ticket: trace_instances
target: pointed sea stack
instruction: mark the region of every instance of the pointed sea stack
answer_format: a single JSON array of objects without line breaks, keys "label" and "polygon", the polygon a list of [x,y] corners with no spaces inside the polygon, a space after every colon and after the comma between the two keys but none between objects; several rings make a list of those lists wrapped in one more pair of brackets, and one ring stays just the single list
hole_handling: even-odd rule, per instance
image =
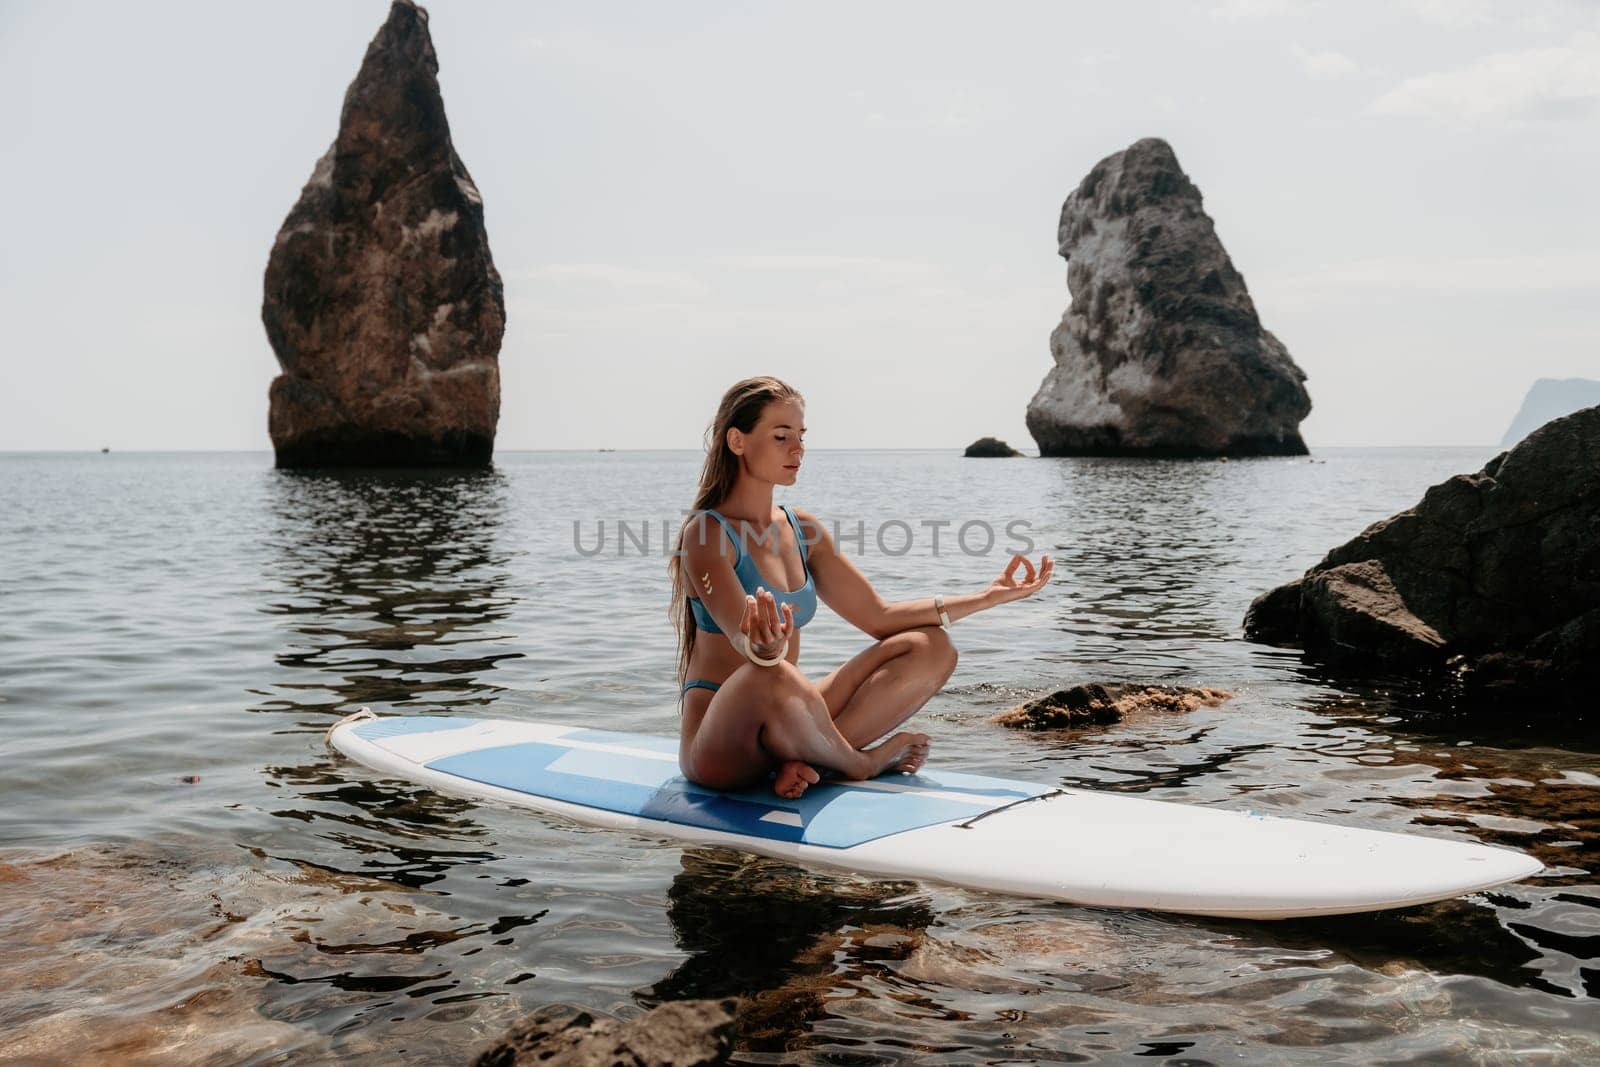
[{"label": "pointed sea stack", "polygon": [[262,320],[283,372],[271,384],[269,426],[278,467],[439,465],[486,466],[491,460],[499,410],[498,356],[505,321],[502,281],[491,260],[480,195],[451,143],[426,11],[408,0],[395,0],[345,96],[337,138],[320,161],[278,234],[266,268]]},{"label": "pointed sea stack", "polygon": [[1054,365],[1028,407],[1025,421],[1043,456],[1219,456],[1302,455],[1308,451],[1297,429],[1311,408],[1302,372],[1279,341],[1261,325],[1244,282],[1219,241],[1201,198],[1165,141],[1149,137],[1099,162],[1064,203],[1058,231],[1058,250],[1067,261],[1071,304],[1050,339]]}]

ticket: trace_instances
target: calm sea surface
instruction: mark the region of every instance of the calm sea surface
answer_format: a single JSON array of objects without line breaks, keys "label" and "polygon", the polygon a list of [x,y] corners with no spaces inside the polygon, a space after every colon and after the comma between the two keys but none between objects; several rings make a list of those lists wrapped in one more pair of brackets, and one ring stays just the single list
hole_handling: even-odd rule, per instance
[{"label": "calm sea surface", "polygon": [[[448,797],[370,774],[324,746],[326,727],[364,704],[384,714],[459,713],[674,733],[673,647],[661,531],[690,501],[700,461],[694,453],[503,453],[490,474],[317,474],[275,472],[268,454],[0,455],[0,1056],[262,1063],[332,1059],[463,1061],[525,1011],[557,1003],[628,1016],[671,998],[745,995],[740,1059],[842,1063],[1164,1059],[1190,1063],[1595,1061],[1600,1055],[1600,763],[1593,744],[1525,723],[1527,708],[1469,727],[1424,717],[1382,679],[1330,680],[1292,653],[1243,643],[1239,625],[1251,599],[1450,474],[1478,468],[1490,450],[1324,450],[1314,459],[1211,463],[1025,459],[976,461],[945,453],[816,451],[781,499],[867,537],[844,548],[890,600],[980,589],[1004,566],[1013,519],[1058,563],[1048,591],[957,623],[958,671],[919,717],[939,766],[1525,848],[1550,868],[1540,879],[1454,902],[1391,913],[1271,925],[1042,904],[927,884],[850,879],[722,850],[671,845]],[[1221,707],[1055,737],[1017,734],[986,722],[1004,706],[1065,685],[1106,679],[1217,686],[1237,694]],[[824,608],[808,631],[802,668],[818,678],[867,642]],[[971,519],[998,531],[989,555],[962,553],[954,532]],[[936,553],[924,522],[945,521]]]}]

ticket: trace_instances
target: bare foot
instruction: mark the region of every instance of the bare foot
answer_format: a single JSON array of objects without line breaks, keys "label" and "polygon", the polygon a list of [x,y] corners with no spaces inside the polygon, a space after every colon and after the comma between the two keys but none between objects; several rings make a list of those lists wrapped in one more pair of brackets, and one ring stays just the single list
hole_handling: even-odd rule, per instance
[{"label": "bare foot", "polygon": [[874,777],[891,769],[904,773],[911,773],[920,768],[927,758],[930,740],[926,734],[902,732],[892,736],[874,748],[865,751],[875,757],[876,769],[872,772]]},{"label": "bare foot", "polygon": [[930,747],[929,742],[925,740],[920,744],[913,744],[903,759],[893,768],[903,774],[915,774],[924,764],[928,756]]},{"label": "bare foot", "polygon": [[772,789],[778,796],[788,799],[795,799],[801,796],[808,787],[820,780],[820,773],[803,761],[786,761],[778,768]]}]

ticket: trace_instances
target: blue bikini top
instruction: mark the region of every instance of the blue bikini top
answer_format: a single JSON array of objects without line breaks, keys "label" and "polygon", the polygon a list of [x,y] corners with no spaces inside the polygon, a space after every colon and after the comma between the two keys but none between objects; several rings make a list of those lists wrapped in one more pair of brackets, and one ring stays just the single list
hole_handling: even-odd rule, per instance
[{"label": "blue bikini top", "polygon": [[[806,580],[800,588],[792,592],[775,588],[769,580],[759,572],[752,557],[744,551],[738,536],[728,521],[714,509],[707,509],[707,513],[717,519],[734,544],[737,554],[734,571],[747,594],[754,594],[759,587],[765,587],[772,593],[780,611],[785,602],[793,606],[795,628],[803,627],[813,618],[817,605],[817,597],[808,563],[807,545],[794,512],[789,505],[783,504],[783,508],[794,531],[801,556]],[[712,633],[722,632],[700,599],[690,595],[689,601],[696,625],[700,630]]]}]

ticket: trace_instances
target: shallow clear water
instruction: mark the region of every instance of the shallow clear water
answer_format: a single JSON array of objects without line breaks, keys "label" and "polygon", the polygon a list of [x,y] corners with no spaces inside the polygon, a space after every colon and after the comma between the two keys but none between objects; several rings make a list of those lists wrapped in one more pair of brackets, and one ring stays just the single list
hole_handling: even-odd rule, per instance
[{"label": "shallow clear water", "polygon": [[[384,713],[451,711],[669,733],[677,726],[662,524],[674,525],[699,473],[695,453],[504,453],[490,474],[323,474],[274,472],[268,454],[0,455],[0,1013],[0,1058],[97,1053],[134,1061],[278,1062],[329,1057],[463,1059],[525,1011],[557,1002],[628,1015],[666,999],[742,994],[740,1059],[844,1062],[1153,1059],[1267,1064],[1316,1054],[1333,1062],[1430,1060],[1567,1062],[1600,1057],[1600,892],[1596,871],[1600,768],[1594,747],[1509,705],[1498,722],[1467,726],[1418,715],[1403,690],[1378,679],[1328,679],[1290,652],[1243,643],[1238,628],[1249,600],[1450,474],[1480,467],[1488,450],[1327,450],[1316,458],[1217,463],[1057,460],[969,461],[946,453],[814,451],[788,500],[866,538],[845,548],[889,599],[981,588],[1004,566],[1013,519],[1058,563],[1050,590],[958,623],[958,671],[918,719],[947,767],[1508,845],[1533,851],[1550,869],[1533,881],[1446,904],[1376,915],[1266,925],[1076,908],[949,889],[821,874],[731,852],[667,845],[377,780],[324,746],[330,722],[364,704]],[[1067,684],[1109,679],[1217,686],[1236,694],[1223,706],[1064,735],[1019,735],[986,722],[1000,708]],[[802,667],[816,678],[867,643],[825,608],[809,628]],[[962,553],[954,534],[969,519],[991,523],[999,537],[988,555]]]}]

